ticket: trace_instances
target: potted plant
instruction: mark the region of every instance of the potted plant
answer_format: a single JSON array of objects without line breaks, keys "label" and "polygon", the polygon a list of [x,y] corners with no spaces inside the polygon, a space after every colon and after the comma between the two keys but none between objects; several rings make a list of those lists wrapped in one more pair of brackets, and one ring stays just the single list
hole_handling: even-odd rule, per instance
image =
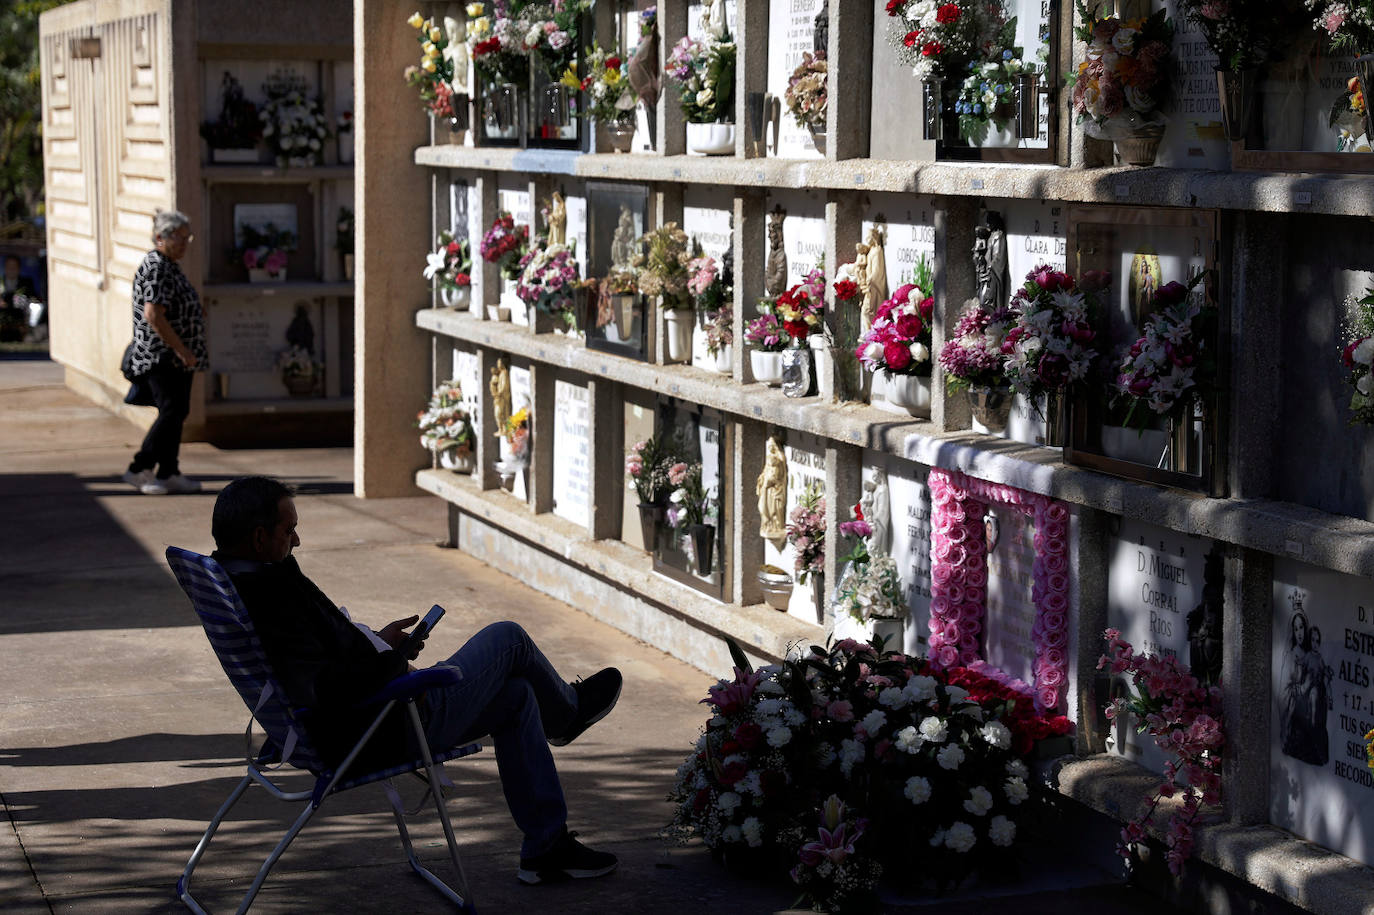
[{"label": "potted plant", "polygon": [[268,223],[260,228],[249,224],[243,225],[241,229],[242,244],[235,250],[234,260],[246,268],[250,283],[272,282],[285,282],[287,274],[288,254],[296,250],[296,237],[293,232],[276,228],[274,224]]},{"label": "potted plant", "polygon": [[417,425],[420,430],[420,444],[430,451],[440,466],[458,473],[471,473],[474,468],[475,435],[469,411],[463,403],[460,383],[454,379],[440,383],[434,390],[425,409],[417,414]]},{"label": "potted plant", "polygon": [[752,320],[746,329],[745,339],[752,347],[750,351],[750,366],[755,381],[772,386],[780,385],[782,380],[781,354],[787,347],[790,339],[776,313],[773,300],[766,299],[759,302],[756,307],[760,315]]},{"label": "potted plant", "polygon": [[254,163],[258,161],[257,143],[262,139],[262,125],[256,105],[245,97],[241,84],[230,72],[226,71],[222,74],[221,89],[221,111],[217,120],[204,122],[199,131],[209,146],[213,162]]},{"label": "potted plant", "polygon": [[1074,0],[1083,23],[1074,32],[1087,46],[1085,60],[1065,79],[1072,88],[1073,111],[1089,136],[1113,141],[1122,160],[1134,166],[1152,165],[1164,130],[1165,119],[1160,110],[1170,89],[1173,25],[1162,8],[1145,19],[1098,18],[1096,9],[1089,11],[1082,0]]},{"label": "potted plant", "polygon": [[335,249],[341,255],[343,276],[345,280],[350,282],[354,279],[355,249],[355,213],[350,207],[340,207],[336,223]]},{"label": "potted plant", "polygon": [[[449,33],[445,28],[440,28],[432,19],[424,18],[416,11],[406,22],[416,30],[416,39],[421,49],[420,63],[406,67],[404,74],[407,83],[418,90],[421,101],[435,120],[448,126],[451,132],[459,132],[468,128],[469,123],[466,94],[454,91],[455,71],[455,58]],[[473,27],[469,24],[469,37]]]},{"label": "potted plant", "polygon": [[714,486],[708,488],[703,485],[703,469],[700,462],[678,462],[668,469],[669,484],[675,487],[669,495],[665,515],[666,522],[670,527],[683,530],[689,535],[698,575],[711,575],[713,568],[713,550],[716,538],[716,522],[718,514],[717,495]]},{"label": "potted plant", "polygon": [[279,353],[277,364],[283,383],[291,395],[297,397],[313,396],[317,391],[319,383],[322,379],[323,365],[310,351],[298,345],[293,345]]},{"label": "potted plant", "polygon": [[329,133],[328,122],[324,113],[322,99],[317,95],[309,97],[307,81],[294,71],[289,69],[275,71],[262,86],[268,100],[259,113],[263,137],[279,168],[317,166],[323,162],[323,144]]},{"label": "potted plant", "polygon": [[631,86],[625,69],[627,64],[619,55],[609,52],[595,44],[586,53],[583,62],[583,71],[585,75],[578,84],[588,101],[579,113],[583,118],[591,118],[604,127],[612,149],[618,153],[628,153],[631,149],[635,128],[637,97]]},{"label": "potted plant", "polygon": [[690,277],[688,269],[692,256],[687,235],[674,221],[648,233],[639,240],[639,251],[633,262],[638,271],[639,290],[645,295],[658,298],[662,309],[666,332],[666,354],[669,361],[680,362],[690,360],[693,319],[693,301],[687,285]]},{"label": "potted plant", "polygon": [[872,326],[862,335],[854,355],[864,367],[873,372],[882,372],[887,382],[886,393],[888,401],[914,415],[928,415],[931,403],[930,377],[932,368],[931,340],[934,300],[927,288],[911,282],[900,287],[878,308]]},{"label": "potted plant", "polygon": [[1011,404],[1011,390],[1005,374],[1006,355],[1002,351],[1002,343],[1015,317],[1007,306],[999,304],[983,306],[973,300],[962,314],[953,334],[940,350],[939,361],[946,373],[948,390],[964,389],[968,394],[973,413],[974,430],[987,434],[1005,432]]},{"label": "potted plant", "polygon": [[532,17],[521,18],[510,4],[493,3],[490,12],[485,2],[468,4],[467,45],[480,86],[482,135],[484,140],[518,145],[522,134],[522,118],[530,75],[528,38],[534,23]]},{"label": "potted plant", "polygon": [[442,302],[446,307],[458,309],[470,307],[471,298],[471,267],[470,244],[467,239],[456,239],[446,230],[440,232],[435,249],[427,257],[427,264],[423,273],[425,279],[434,281],[439,289]]},{"label": "potted plant", "polygon": [[736,46],[725,30],[721,35],[709,35],[701,40],[685,37],[675,45],[665,66],[666,75],[678,85],[679,100],[686,123],[688,149],[694,152],[707,155],[732,155],[735,149],[735,127],[733,122]]},{"label": "potted plant", "polygon": [[1272,56],[1275,41],[1283,32],[1281,19],[1283,3],[1247,3],[1212,0],[1177,0],[1178,11],[1201,32],[1208,46],[1217,56],[1216,74],[1224,130],[1228,141],[1244,140],[1252,121],[1259,80],[1259,70]]},{"label": "potted plant", "polygon": [[789,111],[798,125],[809,132],[816,148],[823,156],[826,150],[828,65],[824,51],[818,51],[814,54],[804,52],[802,61],[790,76],[784,98]]}]

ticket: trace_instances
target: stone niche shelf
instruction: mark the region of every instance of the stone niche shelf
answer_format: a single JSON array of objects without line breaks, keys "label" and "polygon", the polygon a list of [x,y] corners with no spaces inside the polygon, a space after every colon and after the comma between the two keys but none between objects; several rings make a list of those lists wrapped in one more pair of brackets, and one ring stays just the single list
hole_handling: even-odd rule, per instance
[{"label": "stone niche shelf", "polygon": [[[1195,853],[1203,862],[1304,909],[1332,915],[1369,910],[1354,901],[1374,899],[1374,870],[1335,852],[1303,840],[1282,829],[1269,825],[1243,825],[1203,820],[1195,827]],[[1053,767],[1052,785],[1059,793],[1115,820],[1124,821],[1133,817],[1159,782],[1159,775],[1121,757],[1099,754],[1082,758],[1064,757]],[[1173,809],[1165,799],[1155,819],[1162,824]]]},{"label": "stone niche shelf", "polygon": [[1021,164],[930,162],[863,159],[835,160],[744,159],[727,157],[582,154],[572,151],[480,148],[447,145],[416,148],[417,165],[485,171],[565,175],[591,179],[749,187],[822,189],[971,197],[1052,200],[1062,202],[1210,208],[1239,211],[1364,216],[1374,211],[1374,182],[1365,176],[1216,171],[1199,169],[1117,167],[1086,169]]},{"label": "stone niche shelf", "polygon": [[1374,577],[1374,523],[1281,501],[1218,499],[1128,480],[1065,464],[1060,451],[964,431],[940,433],[928,422],[906,422],[893,413],[862,404],[824,404],[818,396],[795,401],[762,384],[738,384],[729,378],[681,365],[654,365],[589,351],[578,339],[554,334],[531,335],[529,329],[445,309],[421,309],[416,315],[417,326],[458,340],[713,407],[721,412],[903,457],[922,464],[961,471],[990,482],[1010,485],[1118,516],[1137,519],[1350,574]]},{"label": "stone niche shelf", "polygon": [[[501,490],[480,491],[474,478],[442,470],[420,470],[415,477],[416,486],[448,502],[456,510],[503,532],[518,542],[517,548],[544,554],[546,564],[526,554],[518,559],[529,564],[530,574],[538,574],[539,566],[554,565],[565,593],[555,595],[599,619],[699,664],[702,658],[691,651],[674,650],[678,642],[654,640],[649,628],[684,624],[713,642],[716,654],[726,651],[722,636],[729,633],[751,655],[768,662],[780,660],[792,646],[823,643],[826,629],[777,611],[765,604],[723,604],[651,571],[651,561],[647,553],[616,540],[592,540],[583,527],[548,513],[533,514],[527,505]],[[655,614],[617,612],[616,599],[594,599],[595,592],[609,583],[609,591],[632,594],[630,600],[651,606]],[[459,547],[463,536],[460,521],[458,535]]]}]

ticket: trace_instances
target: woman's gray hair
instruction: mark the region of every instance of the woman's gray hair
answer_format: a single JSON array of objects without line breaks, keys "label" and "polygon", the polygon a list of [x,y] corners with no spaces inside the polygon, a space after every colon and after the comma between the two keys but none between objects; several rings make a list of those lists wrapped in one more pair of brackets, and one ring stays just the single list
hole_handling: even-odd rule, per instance
[{"label": "woman's gray hair", "polygon": [[178,229],[184,226],[189,226],[191,220],[183,213],[176,210],[168,210],[156,209],[153,219],[153,238],[168,237]]}]

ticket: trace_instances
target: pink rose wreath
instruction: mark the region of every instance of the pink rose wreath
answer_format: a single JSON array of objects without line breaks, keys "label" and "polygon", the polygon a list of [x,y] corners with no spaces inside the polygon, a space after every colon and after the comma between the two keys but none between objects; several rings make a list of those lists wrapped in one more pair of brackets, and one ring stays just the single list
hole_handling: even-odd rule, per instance
[{"label": "pink rose wreath", "polygon": [[[943,668],[976,665],[985,673],[1028,694],[1040,713],[1058,707],[1068,678],[1068,510],[1063,503],[1038,494],[969,477],[961,473],[935,468],[930,471],[929,484],[933,506],[932,529],[932,578],[929,646],[931,663]],[[1033,666],[1035,683],[1030,687],[981,662],[978,654],[986,610],[987,587],[986,544],[983,519],[989,505],[1008,505],[1032,516],[1035,530],[1032,600],[1038,612],[1032,634],[1036,656]]]}]

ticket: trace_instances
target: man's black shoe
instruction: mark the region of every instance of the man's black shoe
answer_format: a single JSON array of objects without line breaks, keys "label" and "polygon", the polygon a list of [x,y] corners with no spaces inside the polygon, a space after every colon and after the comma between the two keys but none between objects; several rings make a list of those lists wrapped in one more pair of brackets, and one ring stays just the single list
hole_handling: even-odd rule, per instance
[{"label": "man's black shoe", "polygon": [[614,855],[589,849],[576,840],[577,833],[565,830],[550,850],[541,855],[531,858],[521,858],[517,876],[520,882],[531,885],[572,879],[595,878],[611,873],[617,866],[618,860]]},{"label": "man's black shoe", "polygon": [[578,695],[578,710],[573,725],[563,734],[548,739],[552,746],[566,746],[591,726],[606,716],[616,704],[622,688],[623,678],[617,668],[606,668],[584,680],[580,679],[571,685]]}]

